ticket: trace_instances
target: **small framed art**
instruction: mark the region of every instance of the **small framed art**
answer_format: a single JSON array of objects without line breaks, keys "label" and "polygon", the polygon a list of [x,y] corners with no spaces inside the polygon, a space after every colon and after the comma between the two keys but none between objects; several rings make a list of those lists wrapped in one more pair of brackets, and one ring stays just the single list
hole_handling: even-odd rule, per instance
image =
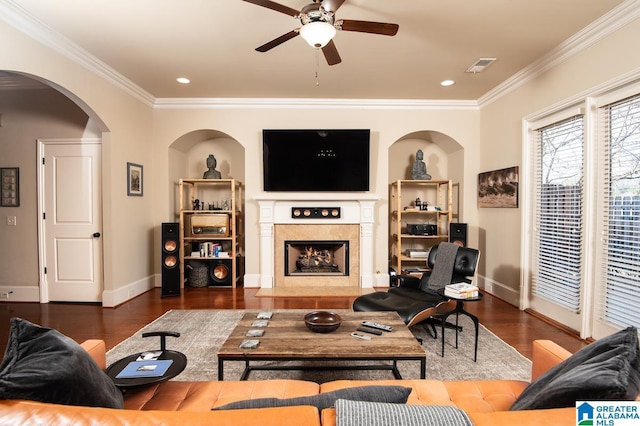
[{"label": "small framed art", "polygon": [[486,172],[478,174],[478,207],[485,208],[518,208],[519,170],[518,166],[513,167]]},{"label": "small framed art", "polygon": [[19,167],[12,167],[10,168],[0,168],[1,196],[1,201],[0,206],[5,207],[20,207],[19,174]]},{"label": "small framed art", "polygon": [[127,162],[127,196],[143,196],[143,166],[138,164]]}]

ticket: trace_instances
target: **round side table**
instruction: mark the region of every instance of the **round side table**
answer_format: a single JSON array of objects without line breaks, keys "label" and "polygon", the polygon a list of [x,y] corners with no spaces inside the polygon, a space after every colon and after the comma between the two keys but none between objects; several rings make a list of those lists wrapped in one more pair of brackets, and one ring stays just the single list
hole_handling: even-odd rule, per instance
[{"label": "round side table", "polygon": [[129,363],[137,360],[141,353],[134,354],[118,360],[107,368],[106,373],[113,381],[118,388],[130,388],[152,384],[163,382],[175,377],[183,371],[187,364],[187,359],[185,355],[180,352],[169,350],[165,350],[157,360],[170,360],[174,361],[163,375],[154,377],[117,378],[116,377]]},{"label": "round side table", "polygon": [[440,315],[442,322],[442,328],[441,332],[442,336],[442,356],[444,356],[444,333],[446,320],[450,314],[456,314],[456,322],[455,326],[456,338],[456,342],[455,347],[458,348],[458,333],[461,328],[458,325],[458,319],[459,315],[465,315],[471,319],[475,326],[474,362],[477,362],[477,352],[479,328],[479,321],[477,317],[464,309],[464,302],[476,302],[483,299],[483,294],[478,292],[478,296],[470,298],[460,299],[445,295],[444,288],[438,290],[438,295],[445,299],[456,301],[456,307],[452,310],[444,314]]}]

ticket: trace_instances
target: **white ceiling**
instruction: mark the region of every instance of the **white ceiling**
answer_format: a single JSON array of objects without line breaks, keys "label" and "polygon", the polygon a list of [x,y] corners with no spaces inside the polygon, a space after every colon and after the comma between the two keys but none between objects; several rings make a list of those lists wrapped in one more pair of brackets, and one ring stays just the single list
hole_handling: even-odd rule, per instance
[{"label": "white ceiling", "polygon": [[[400,29],[394,37],[342,31],[333,38],[343,62],[332,67],[299,36],[265,53],[255,52],[255,48],[299,26],[300,22],[287,15],[239,0],[0,0],[14,17],[0,17],[32,34],[45,34],[53,46],[68,46],[69,41],[80,47],[83,56],[122,76],[154,98],[323,98],[433,100],[476,100],[545,56],[576,44],[583,35],[603,28],[590,24],[608,22],[614,16],[613,9],[632,0],[521,0],[347,0],[336,14],[336,18],[396,23]],[[463,72],[482,57],[496,57],[496,61],[482,73],[472,74]],[[309,0],[278,0],[281,4],[300,10]],[[178,84],[175,79],[181,75],[193,81],[188,85]],[[438,84],[445,79],[456,80],[455,86],[442,87]]]}]

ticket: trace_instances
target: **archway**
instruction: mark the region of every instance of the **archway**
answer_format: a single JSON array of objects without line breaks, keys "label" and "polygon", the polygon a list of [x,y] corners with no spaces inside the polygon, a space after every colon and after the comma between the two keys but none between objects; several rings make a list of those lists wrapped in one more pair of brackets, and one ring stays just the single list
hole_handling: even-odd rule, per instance
[{"label": "archway", "polygon": [[[60,145],[59,140],[73,141],[102,139],[106,126],[86,104],[63,88],[37,76],[7,71],[0,71],[0,110],[4,115],[4,124],[0,131],[5,134],[0,145],[0,155],[6,163],[20,168],[19,187],[22,194],[20,206],[11,209],[10,214],[20,226],[12,229],[0,228],[0,238],[5,242],[6,252],[0,251],[0,269],[5,271],[3,279],[12,284],[15,300],[49,302],[46,283],[51,282],[47,277],[57,276],[50,255],[46,256],[46,242],[50,237],[43,229],[40,211],[44,204],[43,197],[38,196],[47,185],[40,156],[44,157],[45,151],[39,151],[46,145],[35,143],[47,139]],[[104,288],[104,257],[100,248],[96,257],[99,266],[91,272],[99,281],[95,298],[101,301]],[[96,232],[102,232],[102,223],[96,225]],[[45,266],[52,275],[44,275]],[[56,191],[62,194],[64,187]],[[70,194],[70,199],[78,199]],[[87,244],[95,245],[88,240]]]},{"label": "archway", "polygon": [[178,183],[180,179],[187,178],[194,179],[201,178],[206,170],[206,158],[212,153],[217,159],[217,168],[221,173],[223,179],[234,179],[244,182],[245,178],[245,149],[238,141],[226,133],[211,129],[201,129],[189,132],[178,138],[169,146],[168,165],[168,174],[169,184],[172,189],[174,209],[173,213],[175,217],[179,217],[179,202]]}]

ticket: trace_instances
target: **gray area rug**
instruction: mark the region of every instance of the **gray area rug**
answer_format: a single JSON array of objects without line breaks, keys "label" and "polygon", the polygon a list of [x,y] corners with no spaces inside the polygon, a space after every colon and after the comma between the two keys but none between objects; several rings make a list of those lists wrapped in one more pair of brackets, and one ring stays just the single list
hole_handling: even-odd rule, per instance
[{"label": "gray area rug", "polygon": [[[185,370],[173,380],[184,381],[217,381],[217,349],[222,345],[245,311],[241,310],[172,310],[155,320],[131,337],[117,345],[107,353],[107,365],[133,353],[159,348],[159,337],[141,338],[142,333],[152,331],[177,331],[182,335],[178,338],[167,337],[167,348],[182,352],[187,356],[188,364]],[[445,334],[445,357],[440,357],[441,345],[439,330],[437,340],[433,339],[421,324],[410,329],[415,336],[422,339],[427,358],[427,379],[449,380],[498,379],[530,380],[531,362],[514,349],[481,325],[479,334],[478,355],[477,363],[473,361],[474,334],[472,321],[463,315],[459,320],[465,331],[459,333],[459,347],[455,349],[455,331],[448,329]],[[391,372],[387,371],[253,371],[248,380],[260,380],[278,378],[309,380],[320,383],[338,379],[361,379],[366,380],[393,379]],[[404,379],[419,379],[419,362],[399,361],[398,366]],[[225,380],[238,380],[244,368],[244,362],[227,362],[225,364]],[[300,320],[310,310],[288,310],[300,313]],[[273,312],[283,311],[274,308]],[[348,311],[334,310],[339,313]]]}]

